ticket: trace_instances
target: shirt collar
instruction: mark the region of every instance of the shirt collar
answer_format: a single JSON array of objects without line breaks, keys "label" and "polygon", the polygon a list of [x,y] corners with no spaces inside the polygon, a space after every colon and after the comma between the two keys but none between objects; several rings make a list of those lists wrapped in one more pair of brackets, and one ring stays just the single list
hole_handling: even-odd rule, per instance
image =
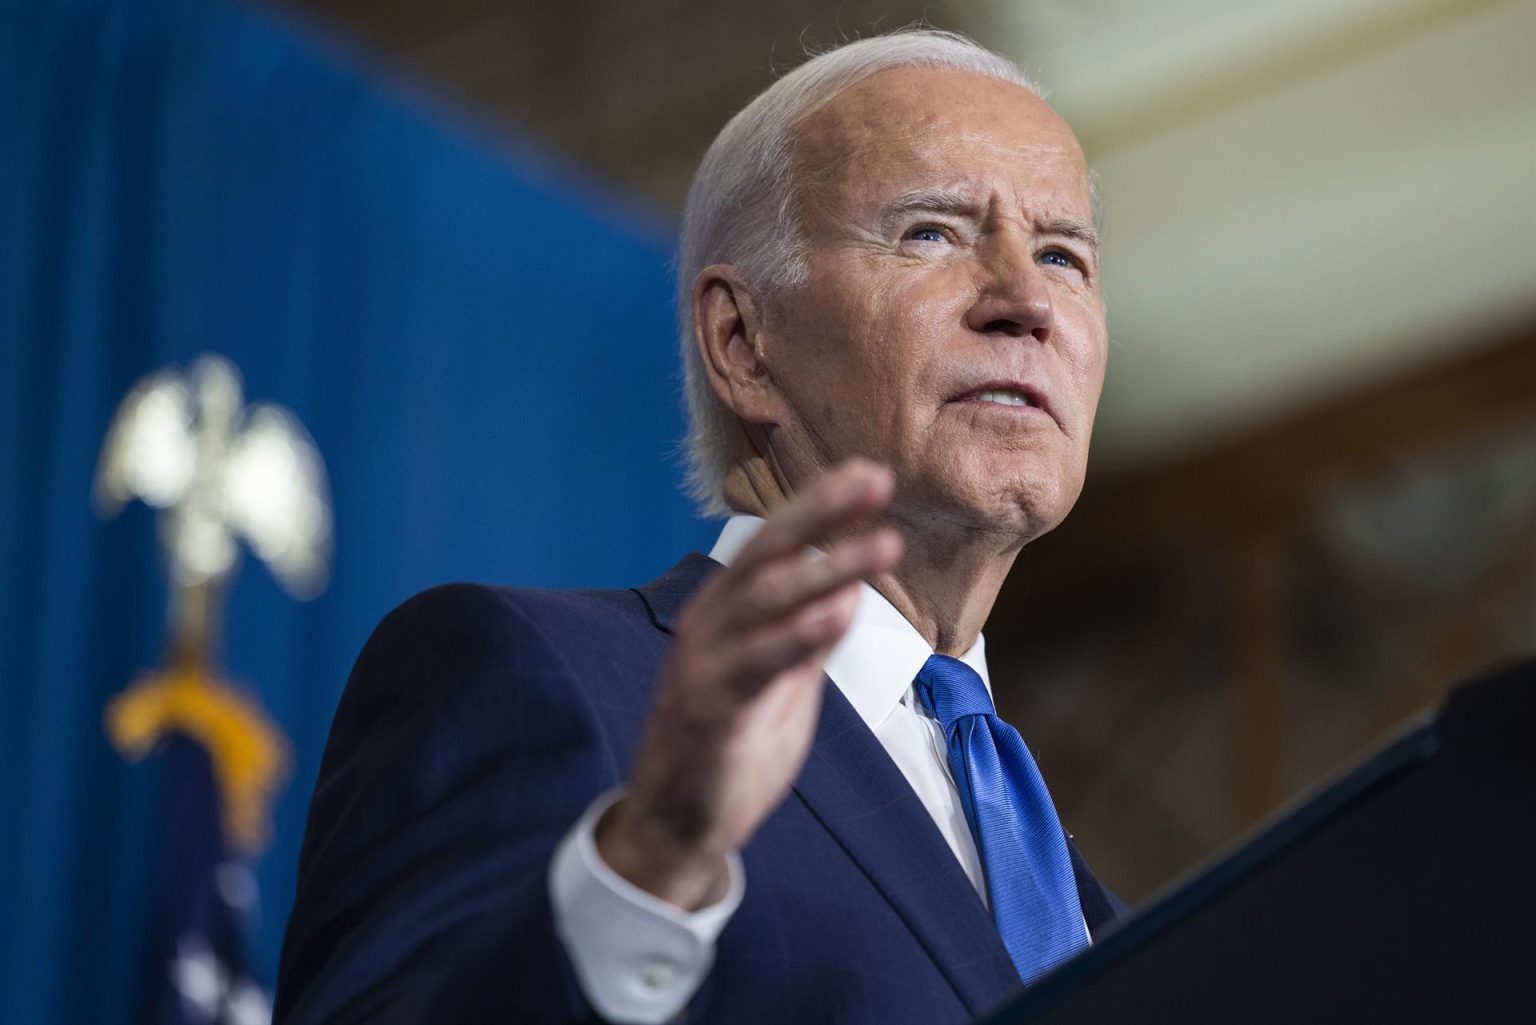
[{"label": "shirt collar", "polygon": [[[867,583],[862,583],[860,600],[851,628],[829,655],[824,669],[871,731],[877,729],[903,701],[908,701],[913,680],[933,651],[924,638],[887,599]],[[709,557],[728,566],[764,523],[760,517],[738,514],[728,519]],[[977,672],[990,694],[990,680],[985,660],[984,639],[981,635],[960,659]]]}]

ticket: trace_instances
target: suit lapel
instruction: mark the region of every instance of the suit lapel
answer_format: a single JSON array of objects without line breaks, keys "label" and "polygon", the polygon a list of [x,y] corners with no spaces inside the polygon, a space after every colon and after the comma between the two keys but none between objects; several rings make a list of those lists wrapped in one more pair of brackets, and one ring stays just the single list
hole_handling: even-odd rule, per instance
[{"label": "suit lapel", "polygon": [[[1021,990],[1020,981],[989,915],[958,862],[905,778],[836,686],[828,681],[816,737],[794,793],[859,867],[913,933],[972,1015],[982,1015]],[[638,589],[659,629],[671,632],[680,607],[717,563],[697,554],[687,556],[665,575]]]},{"label": "suit lapel", "polygon": [[676,618],[684,603],[711,572],[722,568],[720,564],[700,553],[689,553],[663,575],[633,590],[643,601],[654,624],[668,634],[673,633]]},{"label": "suit lapel", "polygon": [[835,685],[828,681],[817,736],[794,792],[862,870],[912,932],[973,1016],[984,1014],[1021,990],[1019,978],[992,920],[959,863],[899,769]]},{"label": "suit lapel", "polygon": [[1085,922],[1095,943],[1100,942],[1113,926],[1130,915],[1129,908],[1117,897],[1100,883],[1090,870],[1071,837],[1068,836],[1068,847]]}]

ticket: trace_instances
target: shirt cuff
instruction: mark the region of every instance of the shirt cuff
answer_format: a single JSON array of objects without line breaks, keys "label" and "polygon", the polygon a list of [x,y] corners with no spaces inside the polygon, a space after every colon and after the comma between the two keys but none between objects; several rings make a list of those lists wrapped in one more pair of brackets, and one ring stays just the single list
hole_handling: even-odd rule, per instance
[{"label": "shirt cuff", "polygon": [[549,886],[555,926],[587,1000],[604,1019],[619,1025],[657,1025],[678,1016],[706,978],[714,960],[716,939],[743,899],[744,875],[739,855],[728,856],[728,892],[719,902],[690,913],[638,888],[614,872],[600,857],[595,844],[595,825],[623,793],[615,789],[598,797],[561,841],[550,864]]}]

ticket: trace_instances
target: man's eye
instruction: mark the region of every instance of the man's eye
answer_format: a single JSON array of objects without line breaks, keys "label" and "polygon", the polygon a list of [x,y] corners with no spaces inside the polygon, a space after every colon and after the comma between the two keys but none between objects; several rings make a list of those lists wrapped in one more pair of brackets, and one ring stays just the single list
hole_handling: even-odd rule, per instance
[{"label": "man's eye", "polygon": [[1056,266],[1072,269],[1076,267],[1076,263],[1070,255],[1064,251],[1052,249],[1042,253],[1040,259],[1044,262]]},{"label": "man's eye", "polygon": [[911,229],[905,236],[906,240],[928,242],[946,242],[946,236],[940,228],[928,226]]}]

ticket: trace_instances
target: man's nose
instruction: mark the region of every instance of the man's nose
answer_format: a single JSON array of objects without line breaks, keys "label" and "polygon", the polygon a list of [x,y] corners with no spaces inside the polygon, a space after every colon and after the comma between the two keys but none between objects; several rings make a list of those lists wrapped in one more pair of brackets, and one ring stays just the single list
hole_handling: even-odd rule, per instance
[{"label": "man's nose", "polygon": [[1046,274],[1036,262],[1030,240],[1011,234],[994,235],[978,249],[980,284],[977,299],[967,314],[967,325],[978,333],[1021,338],[1029,334],[1043,342],[1048,340],[1054,325],[1054,311]]}]

